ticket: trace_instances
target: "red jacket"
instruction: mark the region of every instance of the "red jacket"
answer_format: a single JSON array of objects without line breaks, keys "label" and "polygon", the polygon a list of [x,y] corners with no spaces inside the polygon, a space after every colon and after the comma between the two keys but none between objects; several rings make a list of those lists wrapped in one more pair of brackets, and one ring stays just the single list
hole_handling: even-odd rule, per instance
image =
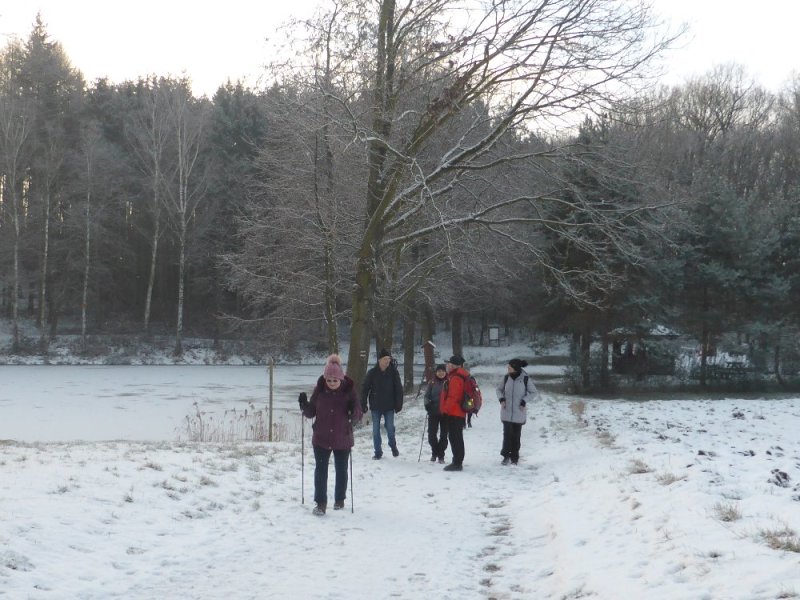
[{"label": "red jacket", "polygon": [[466,418],[466,413],[462,410],[461,406],[464,396],[465,379],[470,375],[463,367],[457,367],[448,373],[446,382],[442,390],[440,397],[440,410],[441,414],[463,418]]}]

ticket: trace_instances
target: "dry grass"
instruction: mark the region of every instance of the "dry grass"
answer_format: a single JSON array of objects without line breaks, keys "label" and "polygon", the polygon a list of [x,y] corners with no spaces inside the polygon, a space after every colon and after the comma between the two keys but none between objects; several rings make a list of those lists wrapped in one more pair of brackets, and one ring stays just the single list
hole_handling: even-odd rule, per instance
[{"label": "dry grass", "polygon": [[575,417],[580,424],[584,424],[584,416],[586,404],[584,400],[574,400],[569,403],[569,408],[571,412]]},{"label": "dry grass", "polygon": [[742,516],[740,509],[736,503],[726,503],[718,502],[713,508],[715,514],[718,519],[723,522],[731,522],[738,521]]},{"label": "dry grass", "polygon": [[644,474],[652,472],[652,470],[645,462],[640,459],[635,459],[630,462],[629,473],[634,474]]},{"label": "dry grass", "polygon": [[606,431],[600,431],[596,433],[596,436],[600,445],[606,448],[612,448],[616,440],[616,439],[610,432]]},{"label": "dry grass", "polygon": [[662,473],[657,476],[657,480],[661,485],[668,486],[672,484],[685,479],[687,477],[677,475],[673,473]]},{"label": "dry grass", "polygon": [[786,526],[777,529],[761,530],[759,534],[762,540],[771,548],[775,550],[779,550],[800,553],[800,539],[794,530]]},{"label": "dry grass", "polygon": [[[194,442],[210,442],[225,443],[243,441],[250,441],[263,442],[269,441],[269,417],[267,408],[259,410],[251,403],[243,412],[235,409],[226,410],[221,419],[215,419],[213,415],[208,415],[201,410],[195,401],[195,414],[186,416],[183,428],[179,433],[179,437]],[[272,441],[288,441],[288,428],[286,424],[272,422]]]}]

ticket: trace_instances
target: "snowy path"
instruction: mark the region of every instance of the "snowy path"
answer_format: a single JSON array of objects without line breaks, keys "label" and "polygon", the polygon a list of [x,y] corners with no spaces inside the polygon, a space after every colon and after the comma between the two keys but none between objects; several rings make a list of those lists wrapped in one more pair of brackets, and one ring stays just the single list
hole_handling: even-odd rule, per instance
[{"label": "snowy path", "polygon": [[[373,461],[369,428],[359,430],[353,463],[355,511],[330,511],[324,518],[313,518],[313,461],[306,441],[305,505],[301,504],[300,456],[298,443],[220,445],[109,443],[6,445],[0,447],[0,597],[19,599],[380,599],[385,598],[502,600],[596,598],[614,600],[650,598],[687,599],[765,599],[800,592],[800,554],[770,549],[756,535],[769,522],[799,528],[797,491],[766,483],[773,463],[800,480],[800,454],[796,439],[800,418],[790,402],[730,424],[731,403],[653,403],[587,402],[584,427],[568,407],[572,399],[545,395],[536,418],[524,427],[521,466],[500,467],[498,407],[487,398],[485,410],[465,434],[467,454],[463,473],[447,473],[427,460],[427,442],[421,463],[417,461],[424,415],[413,401],[397,418],[401,457]],[[715,503],[739,501],[744,516],[739,523],[724,523],[712,515]],[[636,473],[631,464],[638,459],[648,472]],[[751,446],[756,457],[740,453]],[[715,456],[697,455],[702,447]]]}]

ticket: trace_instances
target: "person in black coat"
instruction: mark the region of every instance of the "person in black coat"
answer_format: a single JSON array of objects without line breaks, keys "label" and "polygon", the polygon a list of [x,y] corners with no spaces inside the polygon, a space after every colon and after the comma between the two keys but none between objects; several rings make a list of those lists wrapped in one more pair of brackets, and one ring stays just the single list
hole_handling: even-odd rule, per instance
[{"label": "person in black coat", "polygon": [[373,459],[378,460],[382,458],[382,441],[380,429],[381,418],[383,418],[390,449],[395,457],[400,456],[396,441],[394,419],[395,413],[402,411],[403,401],[403,390],[398,370],[393,363],[391,353],[384,349],[379,352],[378,363],[367,372],[362,388],[361,399],[362,411],[366,413],[369,407],[372,419],[374,454]]},{"label": "person in black coat", "polygon": [[438,461],[441,465],[445,462],[444,457],[448,444],[447,432],[445,424],[440,411],[440,397],[443,386],[447,376],[446,367],[443,363],[436,366],[434,379],[428,386],[425,394],[424,405],[428,415],[428,439],[432,452],[431,461]]}]

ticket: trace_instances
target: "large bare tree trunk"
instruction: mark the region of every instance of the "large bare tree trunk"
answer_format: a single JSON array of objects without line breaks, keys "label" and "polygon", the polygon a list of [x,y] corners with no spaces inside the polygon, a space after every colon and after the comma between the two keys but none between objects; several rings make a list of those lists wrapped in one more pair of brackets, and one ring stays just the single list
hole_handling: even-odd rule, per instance
[{"label": "large bare tree trunk", "polygon": [[394,34],[395,0],[383,0],[380,7],[375,60],[375,80],[372,92],[373,107],[372,126],[377,135],[368,143],[368,164],[366,228],[357,257],[355,284],[352,299],[353,321],[351,327],[351,345],[348,360],[348,375],[360,385],[366,372],[376,279],[375,267],[379,258],[378,252],[384,240],[383,216],[379,211],[386,192],[386,185],[383,172],[387,154],[386,140],[391,129],[391,110],[388,104],[391,100],[394,74],[393,38]]},{"label": "large bare tree trunk", "polygon": [[608,389],[610,386],[609,365],[608,367],[609,355],[609,335],[604,331],[601,335],[601,359],[600,380],[600,384],[603,389]]},{"label": "large bare tree trunk", "polygon": [[354,381],[359,389],[367,370],[371,327],[372,298],[374,279],[374,275],[371,268],[361,264],[369,261],[371,257],[367,256],[363,258],[359,258],[356,276],[356,283],[353,294],[352,303],[352,321],[350,331],[351,340],[348,356],[347,373]]},{"label": "large bare tree trunk", "polygon": [[325,248],[325,275],[326,279],[325,294],[325,316],[327,339],[329,352],[338,354],[339,350],[337,324],[336,313],[336,290],[333,281],[334,277],[332,255],[332,244],[328,243]]},{"label": "large bare tree trunk", "polygon": [[458,355],[463,357],[463,336],[462,332],[463,326],[463,313],[458,309],[454,309],[452,312],[452,346],[453,354]]},{"label": "large bare tree trunk", "polygon": [[583,392],[589,390],[591,385],[590,360],[591,336],[591,328],[587,326],[583,328],[581,335],[580,358],[581,383]]},{"label": "large bare tree trunk", "polygon": [[404,319],[403,336],[404,372],[404,392],[408,393],[413,391],[414,383],[414,368],[415,342],[414,338],[415,328],[414,311],[408,310]]}]

